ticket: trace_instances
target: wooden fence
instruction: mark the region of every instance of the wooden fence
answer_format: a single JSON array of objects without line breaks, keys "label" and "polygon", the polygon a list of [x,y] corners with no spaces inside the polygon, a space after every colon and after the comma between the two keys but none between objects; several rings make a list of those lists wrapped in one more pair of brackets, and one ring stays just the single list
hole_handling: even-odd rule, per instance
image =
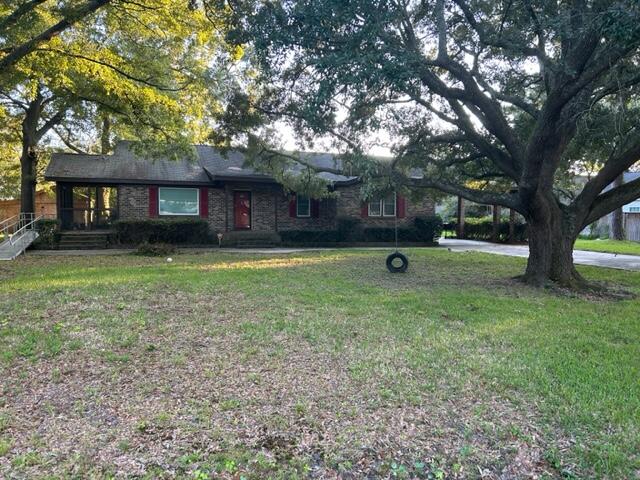
[{"label": "wooden fence", "polygon": [[637,241],[640,242],[640,213],[624,213],[625,231],[625,235],[627,240]]}]

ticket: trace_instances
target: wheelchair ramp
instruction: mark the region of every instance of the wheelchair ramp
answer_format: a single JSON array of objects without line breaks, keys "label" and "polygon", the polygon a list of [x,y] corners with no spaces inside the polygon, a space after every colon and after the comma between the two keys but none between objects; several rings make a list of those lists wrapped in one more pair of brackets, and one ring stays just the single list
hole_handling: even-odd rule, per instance
[{"label": "wheelchair ramp", "polygon": [[19,214],[21,215],[0,222],[0,233],[2,233],[2,239],[0,243],[0,261],[5,260],[13,260],[21,254],[37,239],[39,235],[36,229],[36,223],[41,217],[37,217],[33,214]]}]

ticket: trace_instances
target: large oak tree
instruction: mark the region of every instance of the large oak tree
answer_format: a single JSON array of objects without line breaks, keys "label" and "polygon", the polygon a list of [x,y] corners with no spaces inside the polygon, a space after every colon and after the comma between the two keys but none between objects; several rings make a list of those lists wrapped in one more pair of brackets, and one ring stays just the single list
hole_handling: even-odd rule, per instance
[{"label": "large oak tree", "polygon": [[[360,168],[373,175],[385,173],[394,185],[409,189],[432,188],[477,202],[500,205],[520,212],[528,222],[530,255],[523,279],[538,286],[551,280],[568,286],[583,283],[573,264],[572,253],[577,234],[587,225],[640,195],[640,180],[606,189],[620,174],[640,160],[640,124],[637,113],[640,96],[640,4],[634,0],[352,0],[289,0],[281,2],[231,1],[237,24],[235,41],[250,43],[262,72],[265,88],[245,96],[246,112],[265,121],[287,120],[304,139],[328,134],[355,159],[368,150],[368,140],[386,131],[395,157],[391,165]],[[576,195],[567,180],[595,164],[597,170]]]}]

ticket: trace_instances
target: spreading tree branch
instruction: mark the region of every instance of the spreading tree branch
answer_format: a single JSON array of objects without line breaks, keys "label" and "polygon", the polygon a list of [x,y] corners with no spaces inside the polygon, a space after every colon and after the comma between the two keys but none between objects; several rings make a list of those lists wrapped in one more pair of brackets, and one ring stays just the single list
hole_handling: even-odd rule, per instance
[{"label": "spreading tree branch", "polygon": [[112,0],[90,0],[44,31],[27,41],[15,47],[10,49],[6,55],[0,59],[0,72],[4,71],[35,50],[39,45],[48,41],[54,37],[72,26],[79,21],[90,15],[99,9],[109,4]]},{"label": "spreading tree branch", "polygon": [[582,229],[595,221],[628,203],[640,198],[640,178],[639,178],[610,190],[598,196],[592,204],[588,214],[582,224]]},{"label": "spreading tree branch", "polygon": [[0,20],[0,34],[4,34],[6,32],[7,28],[16,24],[19,19],[28,13],[32,11],[41,4],[46,2],[48,0],[31,0],[23,3],[19,6],[10,14]]}]

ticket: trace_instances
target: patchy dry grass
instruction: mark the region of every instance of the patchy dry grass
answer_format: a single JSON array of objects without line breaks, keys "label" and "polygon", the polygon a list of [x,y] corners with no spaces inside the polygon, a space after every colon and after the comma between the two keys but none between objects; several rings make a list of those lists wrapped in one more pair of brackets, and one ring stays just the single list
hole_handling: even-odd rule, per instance
[{"label": "patchy dry grass", "polygon": [[[142,257],[26,258],[0,266],[0,477],[145,478],[518,478],[564,477],[633,478],[640,471],[640,308],[637,300],[592,299],[530,289],[508,279],[522,270],[522,260],[498,256],[410,249],[411,267],[406,275],[390,275],[384,268],[384,252],[342,251],[288,255],[257,256],[224,254],[178,255],[172,263]],[[640,293],[640,274],[584,267],[584,275]]]}]

